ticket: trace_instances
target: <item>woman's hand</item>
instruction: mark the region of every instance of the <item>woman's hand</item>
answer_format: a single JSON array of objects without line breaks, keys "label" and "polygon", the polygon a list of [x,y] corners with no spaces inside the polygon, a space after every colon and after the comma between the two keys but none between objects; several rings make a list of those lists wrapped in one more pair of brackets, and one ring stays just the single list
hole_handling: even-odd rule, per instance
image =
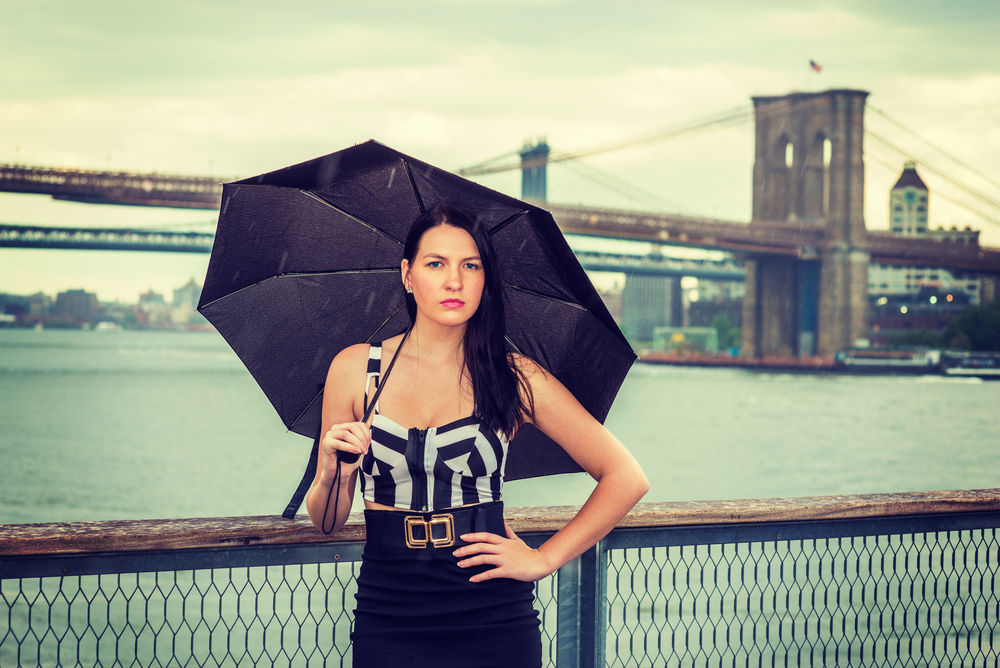
[{"label": "woman's hand", "polygon": [[457,564],[463,568],[485,564],[489,564],[496,567],[469,578],[471,582],[480,582],[495,578],[507,578],[527,582],[537,581],[553,573],[555,569],[550,566],[542,553],[537,549],[531,548],[515,534],[505,522],[506,538],[487,532],[464,534],[459,538],[470,544],[455,550],[453,554],[461,559]]},{"label": "woman's hand", "polygon": [[[321,440],[320,447],[323,454],[323,462],[322,481],[332,481],[336,478],[338,465],[342,468],[340,473],[349,476],[361,464],[361,459],[367,452],[371,443],[371,434],[369,425],[363,422],[349,422],[332,425]],[[338,453],[358,455],[358,459],[352,463],[343,462],[337,457]]]}]

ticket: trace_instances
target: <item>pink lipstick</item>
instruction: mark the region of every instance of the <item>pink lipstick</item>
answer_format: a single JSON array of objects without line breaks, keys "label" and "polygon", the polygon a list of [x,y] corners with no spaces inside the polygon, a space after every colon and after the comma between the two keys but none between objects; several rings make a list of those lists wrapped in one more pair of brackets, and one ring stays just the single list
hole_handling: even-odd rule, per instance
[{"label": "pink lipstick", "polygon": [[441,302],[442,305],[449,308],[459,308],[464,306],[465,302],[459,299],[448,299]]}]

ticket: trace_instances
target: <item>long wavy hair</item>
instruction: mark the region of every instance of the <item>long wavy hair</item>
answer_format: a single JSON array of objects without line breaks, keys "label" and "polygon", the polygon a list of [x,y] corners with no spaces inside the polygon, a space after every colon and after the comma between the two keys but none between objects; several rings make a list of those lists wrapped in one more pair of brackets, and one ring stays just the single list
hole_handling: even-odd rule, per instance
[{"label": "long wavy hair", "polygon": [[[441,225],[447,225],[466,231],[476,244],[484,272],[484,285],[479,307],[466,324],[464,336],[464,369],[470,376],[475,404],[474,415],[491,430],[501,432],[509,438],[523,425],[527,417],[533,414],[533,402],[530,388],[507,348],[505,336],[505,314],[502,290],[495,251],[484,224],[471,212],[457,206],[442,204],[429,209],[417,217],[411,225],[404,247],[404,257],[413,264],[421,239],[428,230]],[[417,309],[415,300],[411,294],[407,294],[406,301],[411,322],[416,322]]]}]

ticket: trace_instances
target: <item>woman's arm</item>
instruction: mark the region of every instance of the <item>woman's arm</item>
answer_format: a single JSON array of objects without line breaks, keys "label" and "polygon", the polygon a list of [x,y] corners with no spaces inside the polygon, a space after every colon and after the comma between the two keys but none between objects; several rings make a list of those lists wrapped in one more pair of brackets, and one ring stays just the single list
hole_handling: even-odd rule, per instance
[{"label": "woman's arm", "polygon": [[648,480],[631,453],[601,424],[589,414],[569,391],[554,377],[526,358],[519,357],[518,361],[530,386],[534,401],[533,424],[563,448],[585,470],[597,481],[597,486],[576,516],[563,528],[536,550],[529,548],[508,529],[508,539],[485,533],[469,534],[462,539],[475,544],[456,549],[455,556],[466,557],[458,565],[465,567],[486,563],[497,566],[471,579],[476,582],[499,576],[533,582],[554,572],[603,538],[648,491]]},{"label": "woman's arm", "polygon": [[[365,454],[371,441],[369,425],[358,421],[359,395],[367,366],[368,345],[355,345],[344,350],[332,361],[325,384],[322,413],[322,437],[319,448],[316,477],[306,496],[306,507],[313,524],[324,533],[332,533],[340,529],[347,520],[352,506],[357,474],[361,459],[352,464],[339,462],[336,451]],[[338,465],[340,478],[339,497],[336,482]]]}]

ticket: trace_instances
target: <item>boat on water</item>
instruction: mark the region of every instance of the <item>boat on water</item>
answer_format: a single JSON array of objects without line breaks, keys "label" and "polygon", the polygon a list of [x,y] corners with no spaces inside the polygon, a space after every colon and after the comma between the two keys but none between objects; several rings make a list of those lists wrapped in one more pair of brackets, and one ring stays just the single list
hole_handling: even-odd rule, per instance
[{"label": "boat on water", "polygon": [[947,351],[943,353],[941,365],[943,374],[947,376],[960,377],[977,377],[987,379],[1000,379],[1000,352],[961,352]]},{"label": "boat on water", "polygon": [[837,353],[834,358],[835,363],[840,369],[853,372],[870,373],[908,373],[931,374],[941,373],[941,350],[917,350],[909,351],[857,349]]},{"label": "boat on water", "polygon": [[842,352],[835,355],[835,362],[838,368],[845,371],[859,373],[902,373],[935,374],[954,377],[1000,378],[1000,352],[979,352],[928,350],[896,351],[860,349]]},{"label": "boat on water", "polygon": [[98,322],[94,328],[95,331],[121,331],[123,330],[122,326],[118,323],[110,321],[102,321]]}]

